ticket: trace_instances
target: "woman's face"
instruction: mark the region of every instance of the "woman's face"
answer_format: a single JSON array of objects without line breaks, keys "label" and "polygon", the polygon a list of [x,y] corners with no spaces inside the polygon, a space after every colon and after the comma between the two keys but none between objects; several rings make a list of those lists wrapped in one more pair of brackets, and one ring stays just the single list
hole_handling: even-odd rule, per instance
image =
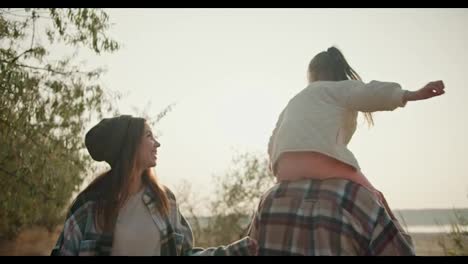
[{"label": "woman's face", "polygon": [[155,139],[151,130],[151,129],[146,122],[140,145],[138,151],[138,159],[137,163],[140,168],[145,169],[156,166],[157,154],[157,148],[160,147],[160,143]]}]

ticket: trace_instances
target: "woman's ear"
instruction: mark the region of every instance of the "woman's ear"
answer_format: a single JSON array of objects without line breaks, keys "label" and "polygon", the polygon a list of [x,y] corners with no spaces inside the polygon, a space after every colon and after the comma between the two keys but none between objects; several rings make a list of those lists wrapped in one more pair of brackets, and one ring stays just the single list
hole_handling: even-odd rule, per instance
[{"label": "woman's ear", "polygon": [[309,83],[310,83],[316,80],[316,77],[314,72],[310,71],[308,71],[307,74],[307,78]]}]

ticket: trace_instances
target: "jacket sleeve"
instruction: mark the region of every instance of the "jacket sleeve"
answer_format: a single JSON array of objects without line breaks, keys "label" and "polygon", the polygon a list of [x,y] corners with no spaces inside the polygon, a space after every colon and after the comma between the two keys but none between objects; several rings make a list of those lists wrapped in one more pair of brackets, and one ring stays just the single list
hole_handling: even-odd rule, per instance
[{"label": "jacket sleeve", "polygon": [[406,103],[403,98],[405,92],[398,83],[390,82],[370,81],[372,82],[366,83],[355,80],[346,81],[345,87],[340,87],[336,89],[331,89],[328,91],[333,98],[335,98],[339,105],[345,108],[356,111],[365,112],[388,111],[392,111],[399,107],[404,107]]}]

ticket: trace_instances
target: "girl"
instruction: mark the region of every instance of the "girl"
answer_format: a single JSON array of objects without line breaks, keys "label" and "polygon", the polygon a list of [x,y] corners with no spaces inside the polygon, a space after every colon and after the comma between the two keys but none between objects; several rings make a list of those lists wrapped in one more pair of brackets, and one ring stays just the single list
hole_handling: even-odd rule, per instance
[{"label": "girl", "polygon": [[157,157],[157,150],[161,145],[154,137],[145,119],[125,115],[108,119],[104,119],[86,134],[85,144],[92,158],[97,161],[105,161],[110,164],[111,169],[98,177],[83,191],[76,198],[69,211],[61,234],[51,255],[131,255],[145,256],[168,255],[176,256],[185,255],[256,255],[256,242],[247,237],[227,246],[205,249],[193,248],[193,240],[192,231],[188,223],[179,211],[175,196],[170,190],[159,182],[152,169],[156,165]]},{"label": "girl", "polygon": [[391,111],[399,107],[404,107],[407,102],[427,99],[444,94],[444,85],[442,81],[431,82],[424,87],[414,92],[403,90],[398,83],[373,81],[369,83],[362,82],[359,76],[349,65],[340,51],[332,46],[327,51],[319,53],[311,60],[308,70],[309,85],[292,99],[281,113],[269,142],[268,150],[271,169],[279,182],[263,195],[251,226],[250,236],[258,241],[260,255],[414,255],[414,250],[410,236],[403,230],[387,204],[384,197],[367,179],[362,173],[355,157],[347,147],[356,129],[357,112],[363,112],[368,122],[373,125],[372,112],[379,111]]}]

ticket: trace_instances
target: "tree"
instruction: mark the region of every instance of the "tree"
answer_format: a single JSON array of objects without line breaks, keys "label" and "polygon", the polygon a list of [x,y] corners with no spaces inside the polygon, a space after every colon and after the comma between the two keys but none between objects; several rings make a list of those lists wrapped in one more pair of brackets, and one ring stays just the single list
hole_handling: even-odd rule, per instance
[{"label": "tree", "polygon": [[105,35],[110,25],[108,16],[103,10],[87,9],[51,9],[0,9],[0,191],[0,237],[13,238],[22,227],[37,224],[52,228],[63,216],[63,209],[70,201],[72,194],[78,188],[90,166],[90,160],[83,152],[84,148],[83,131],[87,123],[94,117],[101,117],[107,111],[113,111],[111,100],[117,97],[105,93],[98,80],[103,71],[99,68],[89,71],[80,71],[74,57],[52,60],[52,45],[64,45],[76,49],[75,58],[79,48],[86,48],[98,55],[104,52],[115,52],[119,47],[118,43]]},{"label": "tree", "polygon": [[274,185],[274,178],[268,167],[268,159],[259,154],[249,153],[241,153],[234,156],[231,166],[226,173],[215,177],[216,187],[214,200],[210,203],[206,203],[207,211],[211,213],[211,217],[201,217],[196,213],[204,203],[200,203],[201,199],[191,192],[190,184],[183,182],[176,191],[181,210],[188,218],[194,232],[195,243],[199,246],[211,246],[215,245],[228,244],[246,235],[249,227],[250,221],[257,208],[261,195],[270,187]]}]

